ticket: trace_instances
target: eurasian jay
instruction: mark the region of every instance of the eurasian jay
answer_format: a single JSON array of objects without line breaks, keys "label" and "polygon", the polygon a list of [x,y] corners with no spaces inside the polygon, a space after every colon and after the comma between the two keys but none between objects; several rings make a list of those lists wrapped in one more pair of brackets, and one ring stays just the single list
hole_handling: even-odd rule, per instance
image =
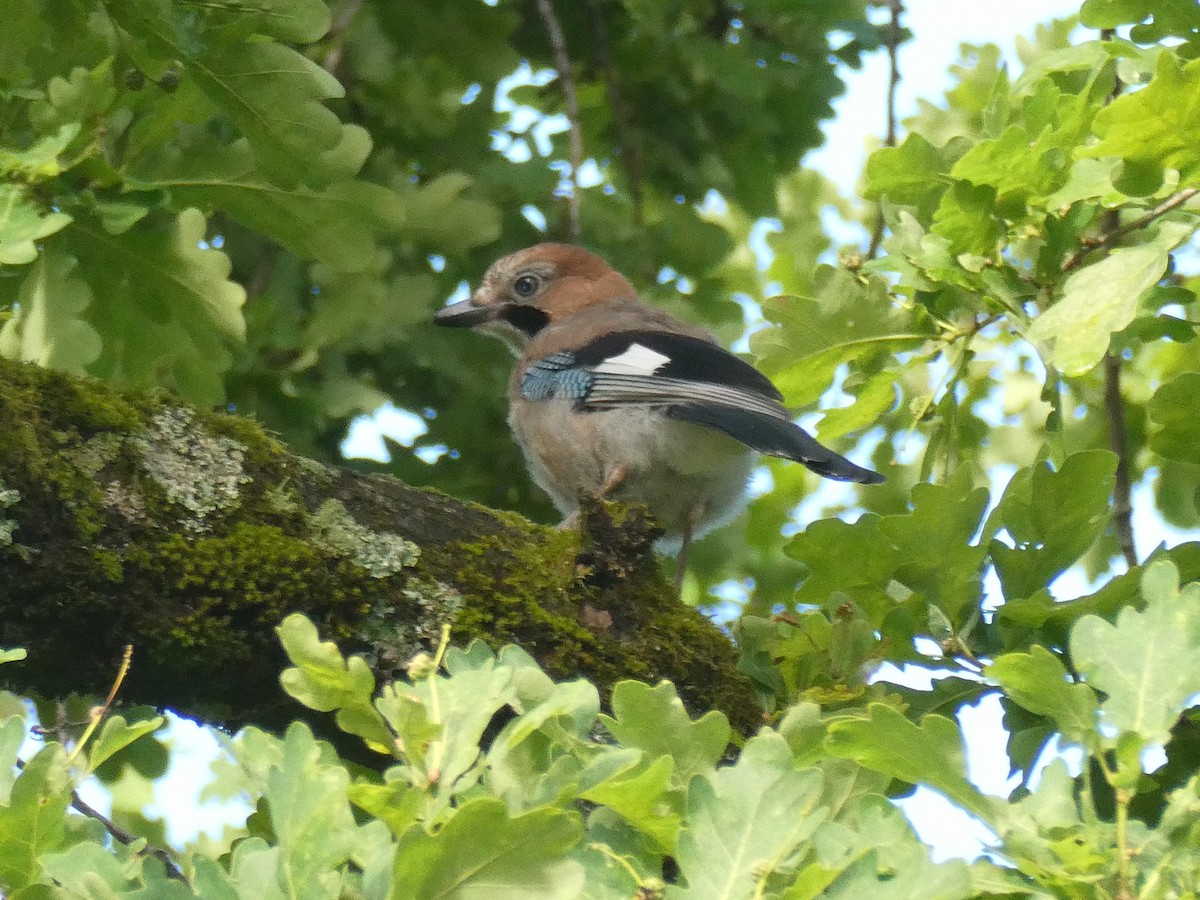
[{"label": "eurasian jay", "polygon": [[509,422],[534,479],[570,523],[576,518],[581,494],[645,503],[666,533],[665,543],[679,543],[679,575],[683,573],[690,541],[731,518],[742,506],[747,481],[760,453],[794,460],[827,478],[869,484],[885,479],[828,449],[795,424],[776,387],[752,366],[720,347],[708,332],[645,304],[629,281],[598,256],[575,246],[545,243],[508,255],[492,264],[475,294],[440,310],[433,321],[445,326],[478,326],[504,340],[519,358],[509,383]]}]

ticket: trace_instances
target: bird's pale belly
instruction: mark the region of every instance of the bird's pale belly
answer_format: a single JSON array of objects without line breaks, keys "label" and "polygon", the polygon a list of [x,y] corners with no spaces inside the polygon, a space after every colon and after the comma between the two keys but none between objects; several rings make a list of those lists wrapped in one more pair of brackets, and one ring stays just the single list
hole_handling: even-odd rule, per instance
[{"label": "bird's pale belly", "polygon": [[515,401],[525,406],[520,416],[510,414],[510,423],[526,457],[533,478],[566,517],[577,511],[580,494],[598,495],[616,474],[624,473],[620,482],[608,495],[617,500],[645,503],[667,533],[667,542],[677,541],[690,517],[698,535],[725,522],[739,511],[744,501],[746,482],[759,454],[721,433],[699,425],[667,419],[657,408],[631,407],[578,414],[568,401]]}]

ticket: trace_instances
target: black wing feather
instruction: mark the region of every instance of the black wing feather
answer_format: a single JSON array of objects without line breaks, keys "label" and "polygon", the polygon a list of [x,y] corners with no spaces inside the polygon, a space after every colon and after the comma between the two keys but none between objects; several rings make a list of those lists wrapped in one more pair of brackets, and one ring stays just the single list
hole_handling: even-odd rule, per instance
[{"label": "black wing feather", "polygon": [[836,480],[872,484],[885,481],[882,475],[859,466],[822,445],[791,420],[771,417],[752,410],[728,406],[706,405],[681,405],[670,407],[666,414],[675,419],[714,428],[765,454],[795,460],[822,476]]},{"label": "black wing feather", "polygon": [[782,395],[769,379],[748,363],[716,344],[705,339],[671,332],[637,330],[611,333],[600,337],[573,351],[579,365],[593,367],[628,350],[635,343],[669,358],[667,362],[654,375],[688,381],[721,384],[744,389],[781,401]]},{"label": "black wing feather", "polygon": [[[520,389],[527,400],[568,399],[583,411],[645,405],[661,407],[670,418],[715,429],[765,454],[796,460],[826,478],[870,484],[882,482],[884,476],[859,466],[822,445],[793,422],[778,390],[768,379],[744,361],[705,339],[658,331],[628,331],[604,335],[578,349],[550,354],[532,363],[523,376]],[[664,356],[663,364],[647,375],[595,369],[627,351],[635,344]]]}]

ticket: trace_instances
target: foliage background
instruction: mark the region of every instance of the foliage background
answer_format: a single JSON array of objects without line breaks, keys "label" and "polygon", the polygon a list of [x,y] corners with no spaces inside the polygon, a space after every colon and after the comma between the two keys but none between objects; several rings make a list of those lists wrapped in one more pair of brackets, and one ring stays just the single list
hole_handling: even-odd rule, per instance
[{"label": "foliage background", "polygon": [[[925,102],[867,161],[861,203],[844,200],[816,173],[796,169],[840,87],[835,64],[893,48],[907,33],[855,2],[625,2],[454,4],[10,0],[0,54],[0,353],[254,415],[307,455],[333,460],[349,419],[391,399],[428,419],[427,445],[454,449],[433,464],[398,446],[387,469],[404,479],[550,520],[547,504],[530,489],[503,423],[504,351],[429,327],[430,310],[498,255],[547,237],[580,239],[615,261],[657,302],[736,340],[745,324],[737,293],[759,302],[770,327],[751,338],[752,356],[798,409],[833,397],[817,433],[889,473],[887,486],[821,503],[821,517],[796,533],[792,509],[817,486],[799,467],[771,467],[774,489],[696,555],[694,596],[721,580],[753,578],[754,589],[734,630],[768,716],[765,729],[726,760],[727,726],[713,714],[690,722],[666,687],[627,686],[603,721],[586,684],[551,685],[516,649],[450,651],[444,675],[414,670],[412,685],[381,690],[294,619],[282,631],[295,666],[284,686],[396,760],[383,778],[347,767],[297,725],[283,739],[247,730],[218,784],[259,804],[245,830],[183,852],[168,866],[107,844],[102,826],[67,815],[71,786],[94,770],[112,779],[162,766],[151,717],[110,718],[90,744],[66,727],[16,775],[24,708],[8,694],[1,736],[0,880],[14,896],[466,896],[484,881],[518,896],[631,896],[634,889],[697,897],[913,896],[1188,897],[1196,879],[1197,741],[1191,704],[1200,687],[1196,543],[1138,556],[1128,513],[1134,485],[1147,484],[1165,522],[1194,530],[1200,475],[1195,281],[1188,269],[1200,169],[1200,9],[1182,0],[1086,0],[1080,32],[1052,23],[1020,46],[1021,69],[1005,69],[994,47],[967,48],[945,100]],[[998,836],[996,863],[934,865],[884,797],[921,782],[985,820]],[[1023,781],[1009,804],[981,795],[965,777],[954,710],[998,691],[1005,709],[1009,758]],[[928,693],[867,680],[883,661],[948,671]],[[828,207],[866,227],[869,245],[841,248],[833,266],[819,221]],[[560,73],[508,91],[530,114],[514,120],[490,102],[521,61]],[[778,217],[771,268],[759,271],[746,239],[761,216]],[[1034,781],[1035,762],[1052,740],[1082,748],[1081,772],[1056,764]],[[1092,594],[1059,602],[1053,581],[1076,565],[1096,582]],[[117,825],[163,845],[161,827],[126,809]],[[563,110],[572,127],[552,135],[535,123]],[[485,728],[501,707],[517,714],[497,735]]]}]

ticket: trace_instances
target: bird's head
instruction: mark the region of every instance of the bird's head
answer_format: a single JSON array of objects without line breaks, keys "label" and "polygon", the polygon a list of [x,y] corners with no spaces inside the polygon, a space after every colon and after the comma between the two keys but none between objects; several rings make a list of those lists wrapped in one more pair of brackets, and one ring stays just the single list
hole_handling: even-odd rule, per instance
[{"label": "bird's head", "polygon": [[616,301],[636,301],[637,295],[631,284],[601,258],[581,248],[564,244],[544,243],[504,256],[488,269],[480,285],[471,297],[440,309],[433,319],[439,325],[466,327],[481,326],[495,332],[518,352],[542,329],[563,320],[593,304]]}]

